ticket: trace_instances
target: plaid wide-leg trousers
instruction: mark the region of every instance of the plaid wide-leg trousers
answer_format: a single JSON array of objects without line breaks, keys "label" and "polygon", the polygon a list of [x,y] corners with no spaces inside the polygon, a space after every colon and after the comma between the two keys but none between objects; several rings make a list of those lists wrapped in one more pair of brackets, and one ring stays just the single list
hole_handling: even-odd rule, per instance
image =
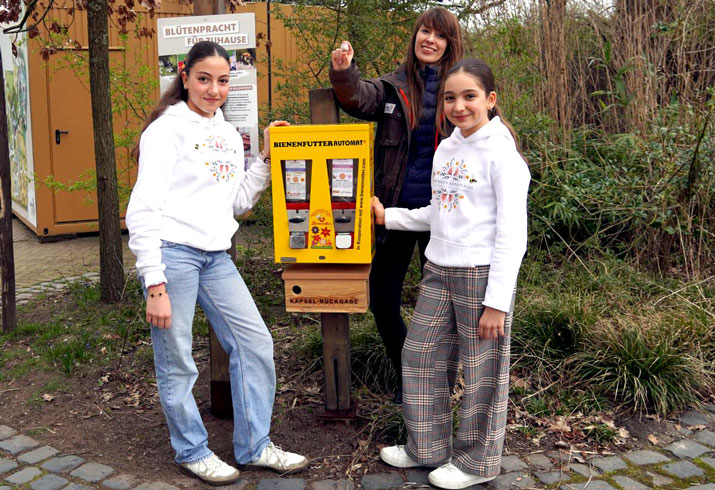
[{"label": "plaid wide-leg trousers", "polygon": [[[408,434],[406,450],[412,459],[426,466],[436,466],[449,461],[466,473],[489,477],[499,474],[507,414],[509,377],[510,335],[513,313],[507,313],[504,328],[506,334],[495,339],[480,339],[478,335],[479,320],[484,308],[482,304],[486,290],[489,266],[479,266],[472,268],[447,268],[428,262],[425,267],[419,295],[402,353],[403,377],[403,412]],[[464,372],[465,389],[459,412],[459,425],[454,445],[452,441],[452,417],[447,369],[449,354],[459,352]]]}]

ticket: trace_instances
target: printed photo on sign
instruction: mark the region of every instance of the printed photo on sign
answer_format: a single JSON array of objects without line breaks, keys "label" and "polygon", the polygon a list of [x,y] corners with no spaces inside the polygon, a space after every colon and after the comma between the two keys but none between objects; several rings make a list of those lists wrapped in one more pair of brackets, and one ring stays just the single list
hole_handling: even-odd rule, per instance
[{"label": "printed photo on sign", "polygon": [[230,69],[232,73],[240,70],[244,70],[252,68],[255,66],[256,54],[256,48],[252,48],[248,49],[233,50],[229,51]]},{"label": "printed photo on sign", "polygon": [[168,55],[164,56],[159,56],[159,72],[160,76],[174,76],[178,74],[178,59],[177,55]]}]

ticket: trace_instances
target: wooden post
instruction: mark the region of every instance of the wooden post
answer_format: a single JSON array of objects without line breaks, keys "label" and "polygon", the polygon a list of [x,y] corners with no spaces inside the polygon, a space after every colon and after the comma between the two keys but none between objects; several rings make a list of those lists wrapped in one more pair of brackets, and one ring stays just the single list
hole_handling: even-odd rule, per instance
[{"label": "wooden post", "polygon": [[348,411],[351,407],[351,400],[350,351],[349,328],[349,316],[345,313],[321,313],[324,365],[326,409],[331,410]]},{"label": "wooden post", "polygon": [[[350,346],[349,329],[349,317],[347,313],[321,313],[321,320],[323,344],[326,408],[323,418],[332,419],[354,418],[356,414],[356,408],[351,396]],[[338,105],[332,88],[309,90],[311,124],[336,124],[340,122]]]},{"label": "wooden post", "polygon": [[311,121],[312,124],[337,124],[340,122],[338,105],[332,88],[323,88],[319,89],[314,89],[309,91],[309,97]]},{"label": "wooden post", "polygon": [[2,63],[2,56],[0,56],[0,270],[0,280],[2,284],[2,325],[4,333],[14,329],[17,323],[16,312],[16,301],[14,258],[12,223],[12,209],[9,150],[8,139],[7,117],[4,86],[4,73]]},{"label": "wooden post", "polygon": [[214,15],[218,13],[218,9],[217,7],[216,0],[194,0],[193,5],[194,3],[194,15]]},{"label": "wooden post", "polygon": [[215,416],[221,418],[233,418],[233,410],[230,379],[228,367],[229,365],[229,358],[215,335],[213,328],[210,328],[210,342],[209,346],[211,383],[210,381],[211,401],[211,413]]},{"label": "wooden post", "polygon": [[[231,390],[229,368],[229,357],[226,353],[215,335],[213,328],[210,328],[209,335],[210,374],[211,378],[210,386],[211,402],[211,412],[214,416],[227,419],[233,417],[233,411]],[[236,250],[237,242],[237,233],[231,238],[231,249],[228,251],[235,265],[237,258],[237,254]]]}]

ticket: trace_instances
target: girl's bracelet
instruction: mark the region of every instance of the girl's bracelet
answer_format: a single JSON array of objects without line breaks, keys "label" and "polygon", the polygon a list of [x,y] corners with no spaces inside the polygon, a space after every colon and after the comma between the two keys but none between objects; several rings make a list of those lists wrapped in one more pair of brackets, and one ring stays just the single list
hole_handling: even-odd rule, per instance
[{"label": "girl's bracelet", "polygon": [[162,283],[152,285],[147,288],[148,293],[151,298],[158,297],[156,296],[160,297],[164,295],[168,295],[168,293],[165,287],[163,291],[159,292],[152,292],[152,289],[155,288],[162,286],[165,286],[166,282],[162,282]]}]

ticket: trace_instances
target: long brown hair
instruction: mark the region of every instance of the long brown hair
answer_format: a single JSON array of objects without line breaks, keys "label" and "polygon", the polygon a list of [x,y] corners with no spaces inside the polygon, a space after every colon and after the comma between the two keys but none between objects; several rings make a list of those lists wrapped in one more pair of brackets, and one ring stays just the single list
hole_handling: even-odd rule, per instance
[{"label": "long brown hair", "polygon": [[455,15],[445,8],[435,7],[426,11],[417,19],[406,51],[405,60],[408,89],[409,110],[410,114],[410,126],[413,130],[418,124],[421,113],[422,98],[424,87],[423,81],[420,75],[420,66],[415,54],[415,43],[418,32],[424,26],[440,32],[444,35],[447,41],[447,45],[443,55],[436,65],[440,74],[446,73],[463,55],[463,48],[461,30],[459,22]]},{"label": "long brown hair", "polygon": [[[496,92],[496,87],[493,73],[489,66],[482,60],[473,58],[465,58],[450,69],[443,78],[438,95],[437,103],[436,118],[438,122],[438,129],[443,136],[449,136],[446,119],[444,115],[444,94],[446,81],[452,75],[463,72],[474,77],[487,96],[492,92]],[[489,120],[493,119],[495,116],[499,116],[501,121],[509,130],[515,142],[518,152],[521,153],[517,135],[511,125],[504,118],[498,103],[487,113]]]},{"label": "long brown hair", "polygon": [[[225,49],[217,43],[209,41],[202,41],[193,45],[186,56],[183,69],[179,71],[167,90],[162,95],[157,105],[151,112],[144,125],[140,134],[154,121],[170,106],[175,104],[180,101],[188,101],[188,90],[184,88],[182,77],[182,73],[189,75],[190,71],[195,64],[208,57],[219,56],[230,62],[229,56]],[[131,155],[137,162],[139,158],[139,139],[133,147],[131,151]]]}]

